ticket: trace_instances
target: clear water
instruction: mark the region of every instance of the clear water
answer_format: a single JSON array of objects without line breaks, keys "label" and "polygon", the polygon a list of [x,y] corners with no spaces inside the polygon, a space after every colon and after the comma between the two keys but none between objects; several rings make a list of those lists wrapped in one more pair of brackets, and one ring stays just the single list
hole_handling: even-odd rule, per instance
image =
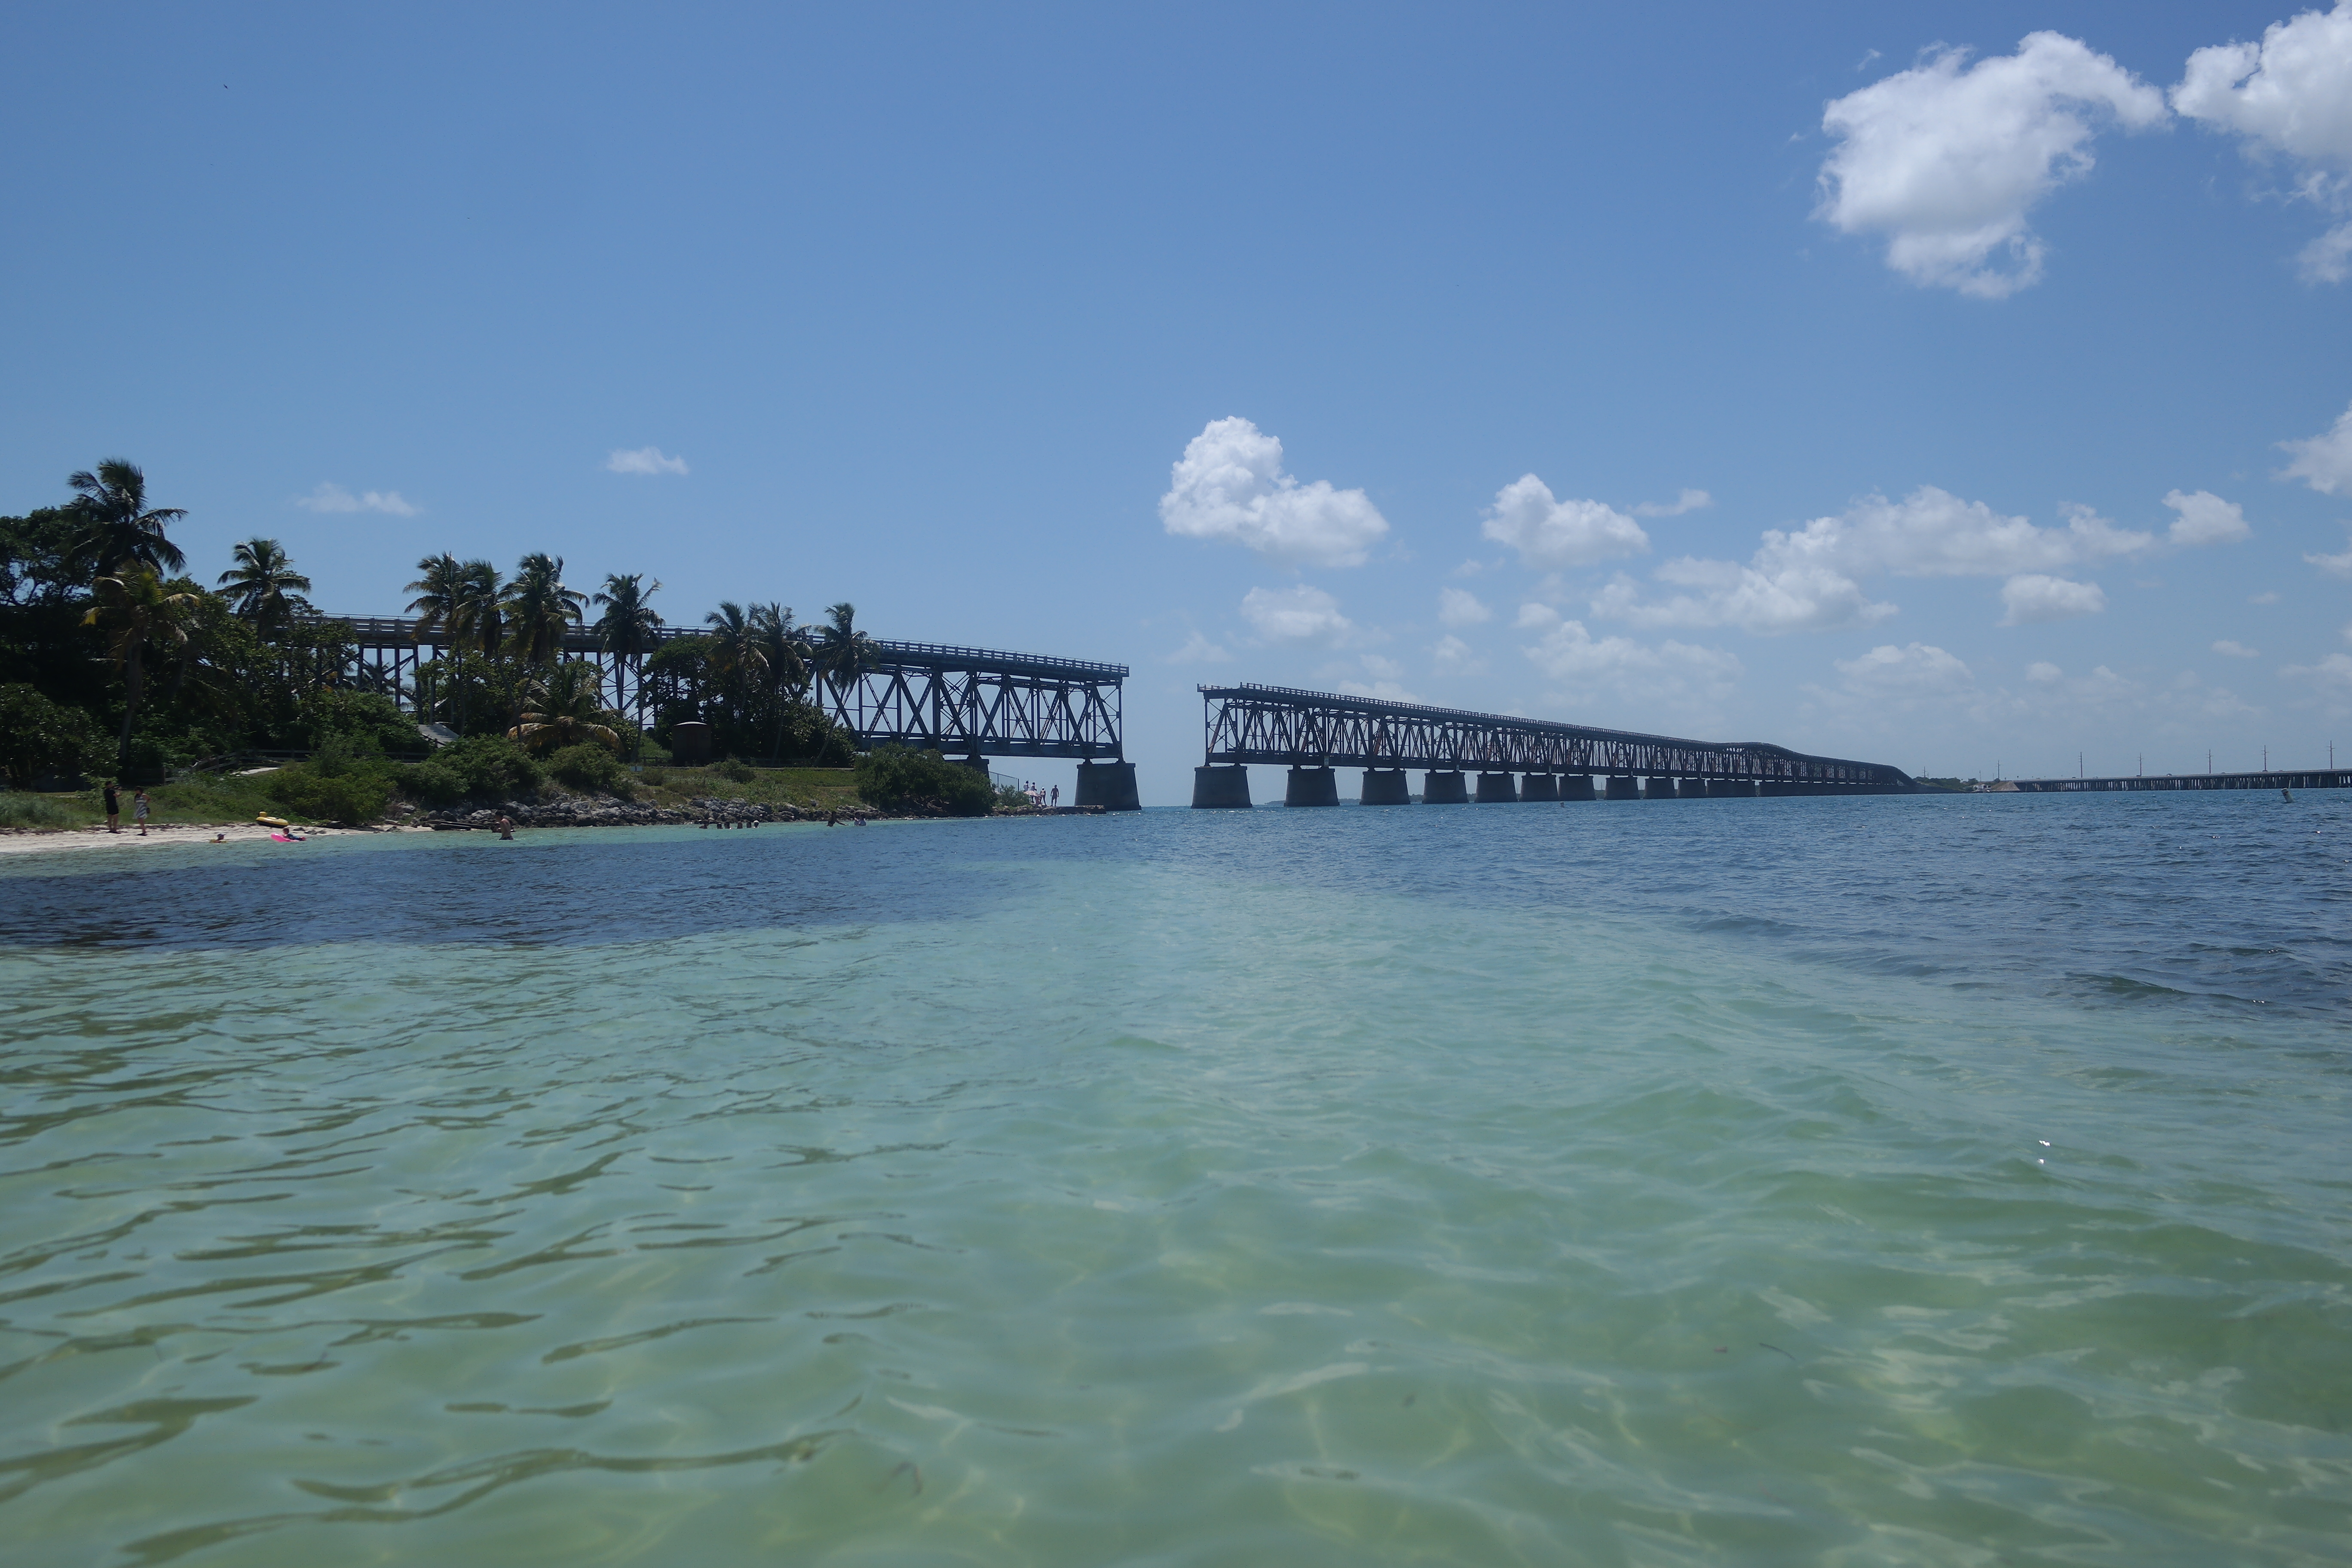
[{"label": "clear water", "polygon": [[11,1564],[187,1563],[2338,1563],[2352,1552],[2351,799],[2246,795],[1684,802],[1218,814],[723,833],[612,830],[150,850],[131,868],[41,857],[0,870],[0,1531]]}]

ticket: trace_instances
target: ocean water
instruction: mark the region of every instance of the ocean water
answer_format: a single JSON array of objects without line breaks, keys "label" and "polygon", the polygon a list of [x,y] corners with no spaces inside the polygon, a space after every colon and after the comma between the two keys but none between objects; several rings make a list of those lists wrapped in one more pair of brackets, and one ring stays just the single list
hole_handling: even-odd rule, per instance
[{"label": "ocean water", "polygon": [[1756,800],[1210,813],[714,833],[667,829],[425,836],[14,860],[0,887],[0,1536],[8,1563],[1643,1564],[2338,1564],[2352,1556],[2352,798],[2252,795]]}]

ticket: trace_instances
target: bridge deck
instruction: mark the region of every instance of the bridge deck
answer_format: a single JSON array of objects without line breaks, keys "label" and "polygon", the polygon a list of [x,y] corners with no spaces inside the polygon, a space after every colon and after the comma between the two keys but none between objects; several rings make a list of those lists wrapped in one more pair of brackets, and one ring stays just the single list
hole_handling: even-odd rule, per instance
[{"label": "bridge deck", "polygon": [[2138,775],[2095,778],[2020,780],[2010,781],[2020,793],[2047,793],[2310,789],[2352,787],[2352,770],[2321,769],[2179,775]]},{"label": "bridge deck", "polygon": [[1876,789],[1914,789],[1911,777],[1893,766],[1801,753],[1765,742],[1711,742],[1286,688],[1246,685],[1199,688],[1204,698],[1205,761],[1211,765],[1244,763],[1571,773],[1832,784]]}]

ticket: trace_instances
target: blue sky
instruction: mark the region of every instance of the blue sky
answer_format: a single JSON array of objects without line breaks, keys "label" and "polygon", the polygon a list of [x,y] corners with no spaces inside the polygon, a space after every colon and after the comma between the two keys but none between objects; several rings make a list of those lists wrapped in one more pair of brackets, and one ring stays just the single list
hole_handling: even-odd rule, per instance
[{"label": "blue sky", "polygon": [[57,501],[67,472],[118,453],[140,461],[207,574],[253,533],[283,539],[334,610],[396,609],[419,554],[561,552],[575,584],[645,571],[672,620],[695,621],[719,598],[780,599],[807,616],[845,597],[877,634],[1126,661],[1129,740],[1149,802],[1185,797],[1204,680],[1318,685],[1714,738],[1764,739],[1943,773],[2196,770],[2352,755],[2352,12],[2273,5],[1559,7],[1247,6],[180,8],[17,4],[0,16],[5,157],[0,510]]}]

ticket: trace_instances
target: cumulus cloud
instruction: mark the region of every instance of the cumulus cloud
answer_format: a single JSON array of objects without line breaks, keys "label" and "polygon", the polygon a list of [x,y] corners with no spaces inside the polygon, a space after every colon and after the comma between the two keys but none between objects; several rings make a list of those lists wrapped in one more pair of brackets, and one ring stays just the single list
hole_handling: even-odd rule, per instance
[{"label": "cumulus cloud", "polygon": [[[2352,3],[2340,0],[2331,12],[2309,11],[2267,27],[2259,43],[2235,42],[2197,49],[2189,58],[2182,81],[2171,89],[2172,107],[2183,116],[2241,137],[2249,154],[2284,154],[2300,165],[2298,195],[2337,215],[2347,206],[2347,173],[2352,171]],[[2301,252],[2298,262],[2306,280],[2337,283],[2352,273],[2352,223],[2341,223]]]},{"label": "cumulus cloud", "polygon": [[2280,479],[2301,479],[2310,489],[2324,494],[2352,493],[2352,405],[2347,407],[2327,432],[2307,438],[2279,443],[2280,447],[2293,455],[2294,459],[2279,474]]},{"label": "cumulus cloud", "polygon": [[2313,665],[2290,665],[2280,668],[2280,676],[2290,680],[2310,683],[2332,707],[2352,702],[2352,655],[2335,653],[2325,656]]},{"label": "cumulus cloud", "polygon": [[2105,594],[2097,584],[2082,583],[2045,574],[2029,574],[2011,577],[2000,592],[2007,612],[2000,625],[2011,626],[2055,621],[2100,613],[2105,608]]},{"label": "cumulus cloud", "polygon": [[1337,489],[1325,479],[1304,484],[1283,470],[1283,444],[1244,417],[1212,420],[1171,468],[1171,484],[1158,508],[1167,531],[1175,535],[1234,542],[1277,561],[1333,566],[1361,565],[1370,547],[1387,534],[1389,525],[1361,489]]},{"label": "cumulus cloud", "polygon": [[319,513],[343,513],[375,512],[402,516],[415,516],[419,510],[395,491],[369,490],[357,495],[332,482],[321,481],[310,495],[294,498],[293,504]]},{"label": "cumulus cloud", "polygon": [[1713,497],[1704,489],[1686,488],[1682,489],[1676,500],[1671,503],[1640,503],[1631,509],[1635,515],[1648,517],[1670,517],[1713,506]]},{"label": "cumulus cloud", "polygon": [[2046,661],[2036,661],[2027,666],[2026,677],[2029,681],[2038,685],[2055,685],[2063,679],[2063,670],[2059,667]]},{"label": "cumulus cloud", "polygon": [[1859,695],[1913,701],[1925,698],[1962,694],[1974,689],[1974,676],[1966,663],[1942,647],[1914,642],[1906,646],[1881,645],[1855,659],[1832,661],[1848,689]]},{"label": "cumulus cloud", "polygon": [[613,473],[646,476],[685,475],[690,471],[683,458],[667,456],[654,446],[633,449],[614,449],[609,455],[604,468]]},{"label": "cumulus cloud", "polygon": [[1544,570],[1572,567],[1644,552],[1650,547],[1647,534],[1633,519],[1599,501],[1588,500],[1559,500],[1541,479],[1530,472],[1498,491],[1481,528],[1485,537],[1515,548],[1528,565]]},{"label": "cumulus cloud", "polygon": [[1449,634],[1442,637],[1431,649],[1433,666],[1438,673],[1450,675],[1465,675],[1483,672],[1486,667],[1469,646],[1458,637]]},{"label": "cumulus cloud", "polygon": [[1234,656],[1226,649],[1215,643],[1196,629],[1192,631],[1186,642],[1178,649],[1167,656],[1168,662],[1180,664],[1229,662]]},{"label": "cumulus cloud", "polygon": [[1570,619],[1554,626],[1537,644],[1523,649],[1528,658],[1549,677],[1580,696],[1610,696],[1632,700],[1721,700],[1733,690],[1743,670],[1739,659],[1728,652],[1667,640],[1653,647],[1622,637],[1593,637],[1582,623]]},{"label": "cumulus cloud", "polygon": [[1459,628],[1486,623],[1494,619],[1494,613],[1473,594],[1465,590],[1448,586],[1440,589],[1438,619],[1446,626]]},{"label": "cumulus cloud", "polygon": [[2162,93],[2077,40],[2046,30],[2025,37],[2015,53],[1968,64],[1966,51],[1950,48],[1825,106],[1822,128],[1839,141],[1822,168],[1819,216],[1847,234],[1885,234],[1888,265],[1915,281],[1987,299],[2000,299],[2039,280],[2045,249],[2026,221],[2032,209],[2060,184],[2084,176],[2094,165],[2089,144],[2099,127],[2113,121],[2135,132],[2161,124],[2167,117]]},{"label": "cumulus cloud", "polygon": [[1539,629],[1558,624],[1561,617],[1549,605],[1535,602],[1523,603],[1513,623],[1516,629]]},{"label": "cumulus cloud", "polygon": [[1354,626],[1339,610],[1337,599],[1322,590],[1303,584],[1283,589],[1252,588],[1242,601],[1241,613],[1255,631],[1266,641],[1333,644],[1346,637]]},{"label": "cumulus cloud", "polygon": [[2227,657],[2242,658],[2252,658],[2260,657],[2258,650],[2229,639],[2214,641],[2210,646],[2211,651]]},{"label": "cumulus cloud", "polygon": [[2185,492],[2176,489],[2162,497],[2162,504],[2179,514],[2168,531],[2169,542],[2176,546],[2188,547],[2243,541],[2252,534],[2239,504],[2229,502],[2208,491]]}]

